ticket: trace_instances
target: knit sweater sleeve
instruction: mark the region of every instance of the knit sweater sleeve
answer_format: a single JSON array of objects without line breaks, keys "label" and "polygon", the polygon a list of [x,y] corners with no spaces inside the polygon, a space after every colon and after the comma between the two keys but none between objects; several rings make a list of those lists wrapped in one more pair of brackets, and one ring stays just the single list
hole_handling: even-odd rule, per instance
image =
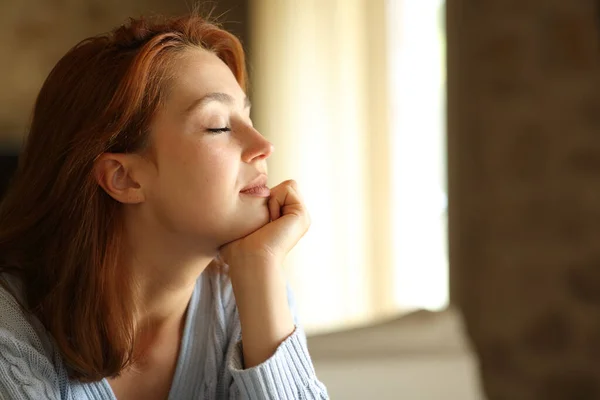
[{"label": "knit sweater sleeve", "polygon": [[288,338],[281,343],[273,355],[263,363],[248,369],[244,369],[243,354],[243,344],[241,340],[236,343],[227,360],[228,367],[233,378],[233,382],[230,388],[230,400],[246,399],[253,400],[281,399],[286,400],[298,399],[317,400],[324,400],[329,399],[326,388],[317,378],[307,346],[306,336],[299,324],[293,296],[288,286],[288,302],[293,313],[296,329]]},{"label": "knit sweater sleeve", "polygon": [[0,285],[0,399],[25,400],[61,400],[61,394],[59,377],[43,343],[37,335],[36,330],[9,292]]}]

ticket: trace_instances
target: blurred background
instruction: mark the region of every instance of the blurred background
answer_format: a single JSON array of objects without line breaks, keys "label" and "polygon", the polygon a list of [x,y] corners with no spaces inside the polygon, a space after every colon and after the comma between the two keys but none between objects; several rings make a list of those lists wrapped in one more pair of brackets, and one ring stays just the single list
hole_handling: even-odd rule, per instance
[{"label": "blurred background", "polygon": [[[600,399],[600,273],[598,269],[600,141],[600,37],[597,1],[393,0],[224,0],[199,3],[240,38],[247,52],[254,124],[277,148],[269,163],[271,186],[291,177],[299,182],[314,222],[309,232],[289,256],[285,269],[296,297],[316,368],[334,399],[581,400]],[[3,0],[0,4],[0,87],[0,189],[5,186],[14,168],[37,92],[54,63],[79,40],[122,24],[130,16],[185,13],[197,3],[179,0]]]}]

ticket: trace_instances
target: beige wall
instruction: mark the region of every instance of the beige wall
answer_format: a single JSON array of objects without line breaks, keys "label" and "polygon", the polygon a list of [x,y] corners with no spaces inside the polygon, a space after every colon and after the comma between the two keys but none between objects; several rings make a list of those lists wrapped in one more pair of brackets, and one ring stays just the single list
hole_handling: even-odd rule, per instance
[{"label": "beige wall", "polygon": [[600,246],[600,37],[597,2],[532,0],[526,1],[448,0],[449,165],[451,266],[454,300],[462,307],[468,330],[479,356],[485,389],[490,400],[564,400],[600,398]]},{"label": "beige wall", "polygon": [[[19,144],[26,129],[32,106],[43,81],[53,66],[64,53],[79,41],[86,37],[106,31],[123,23],[129,17],[152,14],[179,14],[187,12],[193,1],[185,0],[64,0],[60,1],[38,0],[2,0],[0,4],[0,46],[2,57],[0,64],[0,146]],[[223,14],[222,22],[230,21],[224,25],[247,42],[247,0],[221,0],[213,3],[215,7],[214,16]],[[210,10],[212,4],[205,2],[200,8]]]}]

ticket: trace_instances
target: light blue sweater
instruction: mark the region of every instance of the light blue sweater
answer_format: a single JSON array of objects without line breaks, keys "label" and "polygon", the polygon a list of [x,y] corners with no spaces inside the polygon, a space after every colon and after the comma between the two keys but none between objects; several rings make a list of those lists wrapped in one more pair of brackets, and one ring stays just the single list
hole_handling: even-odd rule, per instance
[{"label": "light blue sweater", "polygon": [[[179,356],[169,396],[172,400],[205,399],[328,399],[326,388],[317,378],[307,349],[306,338],[297,321],[291,294],[288,289],[288,300],[293,311],[296,324],[296,331],[280,345],[274,355],[263,363],[250,369],[243,369],[241,338],[241,328],[231,284],[226,274],[204,273],[198,279],[188,308]],[[38,319],[23,312],[13,296],[0,285],[0,400],[22,400],[115,400],[114,395],[106,379],[92,383],[81,383],[68,378],[66,369],[60,355],[51,338]],[[20,293],[13,277],[10,281],[15,292]]]}]

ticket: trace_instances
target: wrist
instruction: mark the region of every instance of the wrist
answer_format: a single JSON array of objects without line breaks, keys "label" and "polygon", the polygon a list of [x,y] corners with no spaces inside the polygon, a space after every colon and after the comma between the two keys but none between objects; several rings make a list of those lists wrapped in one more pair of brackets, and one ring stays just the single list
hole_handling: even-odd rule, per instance
[{"label": "wrist", "polygon": [[251,283],[255,281],[267,282],[273,278],[278,277],[282,275],[281,267],[282,263],[273,257],[267,257],[248,254],[231,260],[227,263],[229,267],[229,274],[233,284],[234,281],[241,284],[244,283]]},{"label": "wrist", "polygon": [[285,277],[279,265],[271,261],[259,260],[248,260],[243,264],[238,264],[230,268],[230,276],[237,305],[241,326],[245,368],[249,368],[263,362],[273,355],[279,345],[294,332],[295,327],[293,317],[288,303]]}]

